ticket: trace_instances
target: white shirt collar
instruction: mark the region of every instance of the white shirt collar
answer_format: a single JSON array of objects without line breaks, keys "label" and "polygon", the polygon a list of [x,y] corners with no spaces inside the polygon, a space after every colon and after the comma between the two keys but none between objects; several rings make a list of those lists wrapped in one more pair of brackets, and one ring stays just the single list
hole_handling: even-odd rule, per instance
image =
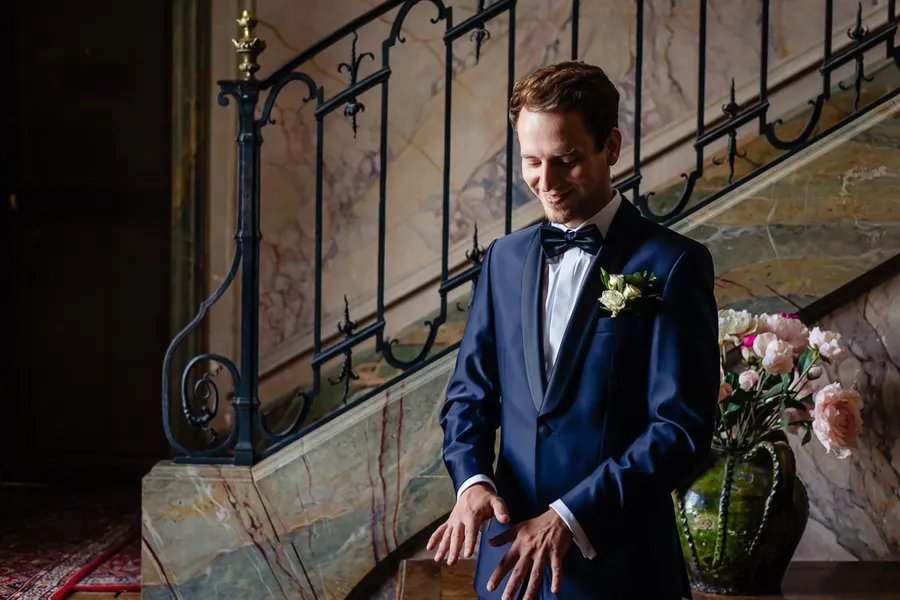
[{"label": "white shirt collar", "polygon": [[[579,230],[591,224],[596,225],[602,236],[606,238],[613,219],[623,199],[617,190],[613,190],[613,195],[609,202],[598,212],[575,229],[575,231]],[[554,226],[563,230],[569,230],[564,224],[557,223],[553,223]]]}]

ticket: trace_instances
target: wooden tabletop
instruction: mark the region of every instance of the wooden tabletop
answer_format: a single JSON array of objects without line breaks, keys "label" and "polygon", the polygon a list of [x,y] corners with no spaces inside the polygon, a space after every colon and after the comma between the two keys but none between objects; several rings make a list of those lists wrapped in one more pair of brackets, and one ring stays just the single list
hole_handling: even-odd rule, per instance
[{"label": "wooden tabletop", "polygon": [[[794,562],[790,567],[783,583],[783,596],[741,596],[745,600],[764,598],[770,600],[900,600],[900,562]],[[472,587],[475,569],[475,560],[465,560],[452,567],[436,563],[430,559],[405,560],[401,565],[396,600],[477,600]],[[734,600],[739,597],[710,595],[694,592],[694,600],[711,600],[715,598],[727,598]]]}]

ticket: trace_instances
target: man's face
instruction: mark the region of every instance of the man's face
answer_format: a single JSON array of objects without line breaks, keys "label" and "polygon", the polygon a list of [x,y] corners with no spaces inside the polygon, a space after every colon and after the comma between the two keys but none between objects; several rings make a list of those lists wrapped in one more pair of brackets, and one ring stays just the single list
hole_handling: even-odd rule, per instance
[{"label": "man's face", "polygon": [[574,112],[533,112],[523,109],[519,115],[516,128],[520,144],[523,179],[541,202],[548,220],[574,228],[599,211],[611,199],[610,166],[616,162],[621,144],[621,135],[617,128],[613,130],[603,147],[596,148],[593,138],[586,129],[581,115]]}]

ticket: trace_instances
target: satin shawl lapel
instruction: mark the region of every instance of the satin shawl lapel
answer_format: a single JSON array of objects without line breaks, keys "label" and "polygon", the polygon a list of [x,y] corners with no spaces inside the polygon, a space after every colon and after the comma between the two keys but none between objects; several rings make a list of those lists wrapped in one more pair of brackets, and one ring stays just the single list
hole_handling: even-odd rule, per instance
[{"label": "satin shawl lapel", "polygon": [[521,308],[522,330],[526,373],[532,400],[537,411],[543,402],[545,390],[542,329],[541,290],[544,259],[540,242],[539,228],[537,229],[526,254],[522,281]]},{"label": "satin shawl lapel", "polygon": [[577,367],[581,362],[594,336],[597,321],[602,311],[598,298],[603,291],[601,266],[610,273],[620,273],[627,260],[642,241],[638,221],[641,217],[639,211],[624,197],[609,229],[597,259],[593,262],[578,296],[562,340],[555,364],[549,379],[543,403],[538,411],[541,416],[553,411],[565,396],[574,372],[579,371]]}]

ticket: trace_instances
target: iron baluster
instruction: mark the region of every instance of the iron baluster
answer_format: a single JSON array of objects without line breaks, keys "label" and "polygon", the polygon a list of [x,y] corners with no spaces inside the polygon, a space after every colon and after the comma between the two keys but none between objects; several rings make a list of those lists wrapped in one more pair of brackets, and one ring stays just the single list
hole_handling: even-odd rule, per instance
[{"label": "iron baluster", "polygon": [[[490,11],[484,11],[463,24],[471,27],[453,29],[452,10],[446,7],[441,0],[429,0],[437,9],[437,15],[430,20],[434,24],[445,20],[445,70],[444,93],[445,98],[444,131],[444,156],[442,202],[442,264],[441,281],[446,281],[448,269],[449,235],[450,151],[450,126],[453,68],[452,42],[460,36],[476,29],[481,17]],[[383,328],[377,331],[376,346],[388,364],[397,369],[405,370],[415,366],[424,360],[433,347],[439,327],[446,321],[446,294],[440,292],[440,312],[438,316],[423,324],[429,328],[424,345],[413,358],[407,361],[400,360],[393,352],[393,347],[400,340],[383,338]],[[378,303],[381,311],[384,304],[384,259],[387,158],[387,87],[386,82],[383,86],[381,157],[379,220],[379,262]],[[405,43],[405,39],[400,34],[403,22],[410,9],[423,0],[408,0],[402,7],[392,27],[391,34],[382,47],[385,65],[389,66],[389,53],[395,42]],[[383,319],[383,311],[378,317]]]}]

